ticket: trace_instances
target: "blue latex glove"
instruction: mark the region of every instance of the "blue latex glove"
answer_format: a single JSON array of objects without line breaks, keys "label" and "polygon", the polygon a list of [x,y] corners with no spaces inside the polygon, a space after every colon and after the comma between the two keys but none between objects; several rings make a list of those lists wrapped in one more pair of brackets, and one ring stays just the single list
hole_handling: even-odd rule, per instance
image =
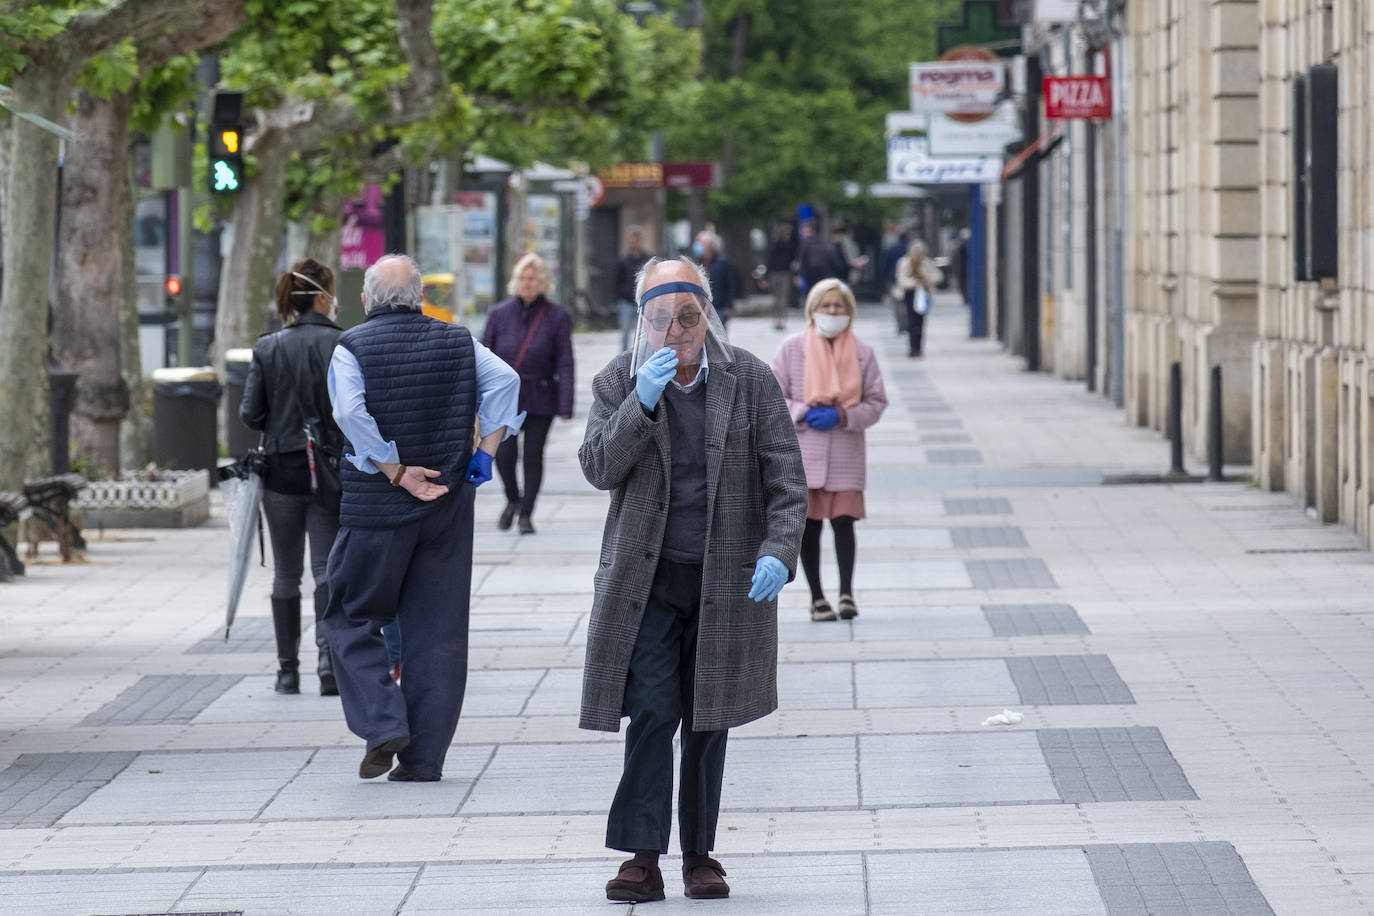
[{"label": "blue latex glove", "polygon": [[493,456],[479,448],[474,453],[467,468],[466,480],[476,487],[492,479],[492,470]]},{"label": "blue latex glove", "polygon": [[840,420],[838,409],[832,406],[812,406],[803,419],[811,428],[821,431],[828,430],[838,425]]},{"label": "blue latex glove", "polygon": [[752,580],[752,586],[748,597],[757,602],[774,600],[778,595],[786,583],[788,574],[785,565],[779,560],[771,556],[763,556],[758,559]]},{"label": "blue latex glove", "polygon": [[654,409],[666,385],[674,376],[678,361],[675,351],[669,347],[664,347],[648,358],[636,373],[636,395],[641,404],[649,411]]}]

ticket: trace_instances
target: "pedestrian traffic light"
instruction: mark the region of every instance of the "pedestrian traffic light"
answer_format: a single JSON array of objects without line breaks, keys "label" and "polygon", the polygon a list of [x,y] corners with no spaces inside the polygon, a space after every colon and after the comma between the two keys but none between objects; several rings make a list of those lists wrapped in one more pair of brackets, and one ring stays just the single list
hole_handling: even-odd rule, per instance
[{"label": "pedestrian traffic light", "polygon": [[175,297],[181,293],[182,285],[178,276],[172,275],[167,278],[165,282],[165,287],[169,296]]},{"label": "pedestrian traffic light", "polygon": [[242,137],[240,126],[242,93],[216,93],[207,142],[207,187],[213,194],[232,194],[241,190],[245,179],[244,164],[241,151]]}]

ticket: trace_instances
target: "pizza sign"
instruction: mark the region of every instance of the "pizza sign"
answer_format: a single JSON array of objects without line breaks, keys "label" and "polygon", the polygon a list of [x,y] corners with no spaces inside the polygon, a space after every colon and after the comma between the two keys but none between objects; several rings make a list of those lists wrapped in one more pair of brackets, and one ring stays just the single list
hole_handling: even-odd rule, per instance
[{"label": "pizza sign", "polygon": [[1112,108],[1110,84],[1106,76],[1069,76],[1065,77],[1045,76],[1043,80],[1042,90],[1045,103],[1045,117],[1052,120],[1100,120],[1112,118]]}]

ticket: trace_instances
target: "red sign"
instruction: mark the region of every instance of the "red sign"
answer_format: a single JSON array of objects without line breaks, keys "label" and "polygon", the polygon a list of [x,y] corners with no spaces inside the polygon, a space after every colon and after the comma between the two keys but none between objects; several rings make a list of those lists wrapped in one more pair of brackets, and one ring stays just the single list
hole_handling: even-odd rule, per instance
[{"label": "red sign", "polygon": [[709,188],[718,186],[717,175],[717,164],[712,161],[691,161],[687,162],[659,162],[620,163],[597,174],[603,188],[668,188],[677,189],[698,187]]},{"label": "red sign", "polygon": [[712,161],[692,161],[688,162],[663,162],[663,183],[666,188],[690,188],[694,187],[707,188],[717,187],[716,174],[716,163]]},{"label": "red sign", "polygon": [[1065,77],[1047,76],[1043,78],[1042,90],[1045,102],[1045,115],[1047,119],[1080,120],[1098,120],[1112,118],[1111,90],[1108,78],[1104,76],[1069,76]]}]

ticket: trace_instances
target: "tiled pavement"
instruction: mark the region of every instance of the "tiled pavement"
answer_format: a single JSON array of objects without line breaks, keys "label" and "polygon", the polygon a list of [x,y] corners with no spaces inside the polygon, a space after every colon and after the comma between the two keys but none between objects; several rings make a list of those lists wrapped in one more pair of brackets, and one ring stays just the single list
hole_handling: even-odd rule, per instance
[{"label": "tiled pavement", "polygon": [[[812,625],[799,583],[782,595],[779,712],[732,734],[717,855],[730,871],[733,900],[702,906],[678,896],[675,856],[664,860],[670,899],[632,910],[663,914],[708,908],[755,914],[1374,914],[1374,703],[1374,564],[1343,529],[1314,525],[1285,497],[1236,486],[1100,487],[1103,475],[1160,470],[1166,447],[1075,386],[1022,372],[992,344],[965,341],[958,308],[939,303],[926,362],[907,361],[881,309],[865,310],[859,331],[878,347],[893,406],[869,436],[869,518],[859,526],[858,620]],[[93,542],[84,566],[31,565],[29,577],[0,591],[0,913],[606,913],[599,889],[621,857],[600,845],[621,754],[620,737],[578,731],[576,709],[589,586],[606,499],[583,484],[575,459],[581,424],[556,425],[535,538],[495,531],[499,489],[479,493],[470,690],[444,782],[419,786],[357,780],[358,743],[344,729],[337,699],[273,695],[267,570],[254,568],[232,639],[223,641],[224,524],[183,532],[115,532]],[[778,337],[764,322],[731,325],[736,340],[769,357]],[[583,382],[609,355],[609,334],[577,339]],[[1006,706],[1026,716],[1017,727],[980,724]]]}]

